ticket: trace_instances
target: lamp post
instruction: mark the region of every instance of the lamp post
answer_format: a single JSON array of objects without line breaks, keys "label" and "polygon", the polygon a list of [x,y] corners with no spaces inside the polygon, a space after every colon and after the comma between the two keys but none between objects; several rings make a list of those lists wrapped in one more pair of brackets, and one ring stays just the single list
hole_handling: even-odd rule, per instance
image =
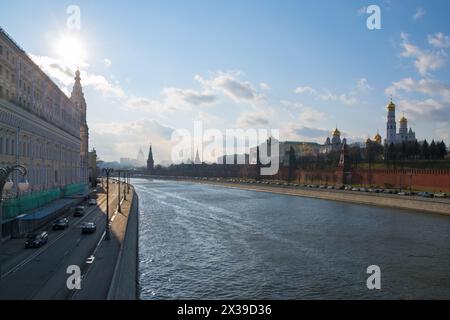
[{"label": "lamp post", "polygon": [[121,180],[120,182],[121,171],[120,170],[116,171],[118,172],[118,211],[119,213],[123,212],[121,210],[121,200],[120,202],[121,195],[120,188],[120,184]]},{"label": "lamp post", "polygon": [[[26,177],[27,171],[26,167],[19,165],[11,166],[0,168],[0,248],[2,244],[2,226],[3,222],[2,211],[2,199],[3,191],[11,191],[13,187],[13,181],[8,177],[15,171],[20,172],[22,179],[18,184],[19,191],[25,192],[29,189],[29,184],[25,177]],[[0,261],[0,281],[1,279],[1,259]]]},{"label": "lamp post", "polygon": [[130,185],[131,175],[130,171],[128,171],[127,180],[128,178],[127,189],[128,194],[130,191]]},{"label": "lamp post", "polygon": [[109,180],[110,174],[112,174],[114,170],[115,169],[109,168],[103,168],[102,171],[106,176],[107,179],[106,184],[106,216],[105,235],[105,240],[110,240],[110,236],[109,219]]},{"label": "lamp post", "polygon": [[127,177],[128,171],[123,171],[123,175],[124,183],[123,187],[124,201],[128,200],[126,198],[126,191],[127,181]]}]

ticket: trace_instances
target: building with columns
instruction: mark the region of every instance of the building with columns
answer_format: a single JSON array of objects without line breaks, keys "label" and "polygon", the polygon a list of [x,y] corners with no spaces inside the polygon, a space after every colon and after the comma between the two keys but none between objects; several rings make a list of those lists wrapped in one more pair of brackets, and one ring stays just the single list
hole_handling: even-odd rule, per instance
[{"label": "building with columns", "polygon": [[79,190],[88,183],[89,170],[88,155],[88,127],[86,121],[86,112],[87,106],[82,89],[81,83],[80,72],[76,71],[73,90],[70,98],[32,61],[26,53],[4,30],[0,28],[0,167],[18,164],[24,165],[28,171],[27,178],[30,184],[29,193],[36,193],[57,189]]}]

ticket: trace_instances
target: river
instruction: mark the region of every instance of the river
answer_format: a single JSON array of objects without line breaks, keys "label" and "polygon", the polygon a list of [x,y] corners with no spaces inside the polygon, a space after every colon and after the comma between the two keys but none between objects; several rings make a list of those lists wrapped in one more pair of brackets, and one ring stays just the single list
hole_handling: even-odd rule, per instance
[{"label": "river", "polygon": [[[141,299],[450,299],[450,218],[445,216],[276,194],[235,189],[186,182],[134,179],[133,183],[140,198],[140,233],[139,246]],[[367,267],[375,264],[381,269],[381,290],[369,290],[366,285]]]}]

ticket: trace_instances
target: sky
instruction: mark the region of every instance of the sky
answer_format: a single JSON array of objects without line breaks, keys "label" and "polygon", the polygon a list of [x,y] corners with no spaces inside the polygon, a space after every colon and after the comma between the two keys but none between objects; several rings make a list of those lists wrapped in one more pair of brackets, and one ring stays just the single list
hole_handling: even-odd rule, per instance
[{"label": "sky", "polygon": [[[140,147],[146,153],[151,142],[156,163],[169,160],[172,146],[171,135],[175,129],[193,130],[195,120],[202,120],[204,128],[215,128],[223,131],[229,128],[279,128],[281,140],[311,141],[323,143],[337,125],[348,141],[362,141],[380,132],[384,139],[386,132],[386,107],[391,95],[397,106],[397,119],[405,115],[419,140],[443,139],[450,144],[450,24],[448,20],[450,2],[446,0],[366,1],[313,0],[309,1],[228,0],[67,1],[1,0],[0,5],[0,25],[69,96],[75,69],[79,67],[88,108],[87,116],[90,133],[90,148],[94,147],[102,160],[110,161],[125,157],[135,158]],[[378,5],[381,13],[381,29],[368,29],[366,21],[372,15],[365,10],[370,5]],[[80,19],[73,20],[73,11],[67,12],[72,4],[80,9]],[[79,27],[74,29],[74,21],[80,22]]]}]

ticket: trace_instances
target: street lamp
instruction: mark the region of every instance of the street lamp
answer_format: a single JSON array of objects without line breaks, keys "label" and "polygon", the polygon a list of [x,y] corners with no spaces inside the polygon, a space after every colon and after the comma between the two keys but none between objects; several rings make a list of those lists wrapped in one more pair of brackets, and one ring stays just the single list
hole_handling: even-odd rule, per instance
[{"label": "street lamp", "polygon": [[105,235],[105,240],[110,240],[110,236],[109,217],[109,180],[110,174],[112,174],[114,170],[115,169],[109,168],[103,168],[102,171],[106,176],[107,180],[106,185],[107,192],[106,190],[106,216]]},{"label": "street lamp", "polygon": [[119,170],[117,171],[118,175],[118,212],[121,213],[122,213],[121,209],[120,188],[120,175],[121,171]]},{"label": "street lamp", "polygon": [[[18,184],[18,188],[21,193],[25,192],[29,189],[29,184],[25,177],[26,177],[27,171],[26,167],[18,165],[11,166],[0,168],[0,247],[2,243],[2,231],[3,227],[2,226],[3,222],[2,211],[2,203],[3,199],[2,196],[4,190],[8,192],[12,190],[14,184],[10,177],[11,173],[17,171],[21,174],[22,178]],[[0,281],[1,279],[1,263],[0,265]]]},{"label": "street lamp", "polygon": [[126,201],[126,179],[127,171],[124,171],[123,174],[124,183],[123,187],[124,201]]}]

